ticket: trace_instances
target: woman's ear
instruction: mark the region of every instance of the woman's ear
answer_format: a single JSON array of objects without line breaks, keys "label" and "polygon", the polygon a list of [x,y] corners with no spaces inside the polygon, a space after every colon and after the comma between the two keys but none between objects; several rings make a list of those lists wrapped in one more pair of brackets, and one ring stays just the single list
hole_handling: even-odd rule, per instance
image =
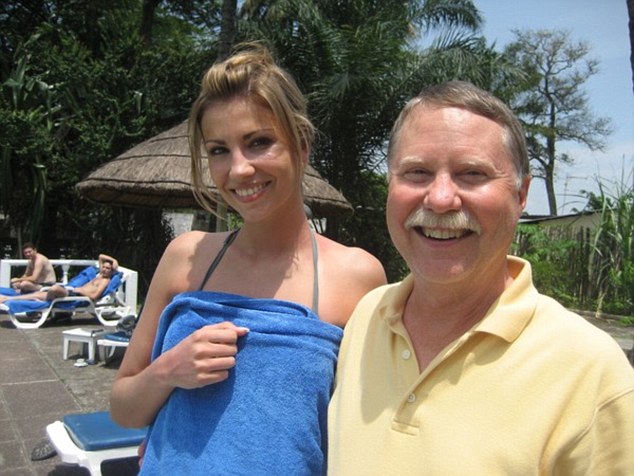
[{"label": "woman's ear", "polygon": [[304,166],[308,165],[310,151],[308,147],[304,141],[302,141],[301,154],[301,160]]}]

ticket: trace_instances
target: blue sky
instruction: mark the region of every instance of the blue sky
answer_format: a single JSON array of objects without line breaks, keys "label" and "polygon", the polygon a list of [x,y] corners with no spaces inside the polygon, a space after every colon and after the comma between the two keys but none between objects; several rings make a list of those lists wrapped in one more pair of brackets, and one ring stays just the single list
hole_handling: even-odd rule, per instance
[{"label": "blue sky", "polygon": [[[622,184],[623,170],[628,184],[632,184],[634,163],[634,96],[632,80],[626,0],[474,0],[485,21],[483,32],[489,43],[495,42],[497,49],[501,49],[513,39],[512,29],[569,29],[572,41],[586,41],[591,47],[590,56],[599,60],[599,73],[589,79],[586,85],[591,111],[597,116],[612,118],[615,131],[607,140],[607,146],[604,152],[593,152],[577,144],[565,143],[560,145],[559,150],[575,157],[575,165],[560,167],[557,171],[558,176],[555,186],[557,195],[559,214],[568,213],[572,207],[581,208],[586,202],[577,197],[580,190],[598,191],[597,179],[609,184],[614,181]],[[548,208],[543,180],[533,180],[526,211],[531,214],[548,214]]]}]

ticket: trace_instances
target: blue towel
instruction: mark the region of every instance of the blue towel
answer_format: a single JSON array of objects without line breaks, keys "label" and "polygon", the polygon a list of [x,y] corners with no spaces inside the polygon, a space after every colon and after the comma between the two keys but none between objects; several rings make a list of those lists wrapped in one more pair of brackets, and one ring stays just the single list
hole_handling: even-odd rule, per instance
[{"label": "blue towel", "polygon": [[338,348],[343,333],[341,329],[322,321],[307,307],[285,301],[270,299],[257,299],[222,293],[196,291],[177,295],[163,313],[159,323],[152,359],[165,352],[196,330],[206,325],[227,321],[251,329],[247,335],[239,339],[236,366],[225,381],[194,390],[175,389],[158,414],[149,431],[147,449],[141,471],[142,475],[166,474],[267,475],[281,474],[298,475],[318,475],[326,473],[327,423],[327,408],[332,389]]},{"label": "blue towel", "polygon": [[17,291],[10,287],[0,287],[0,295],[9,296],[15,296],[19,294]]}]

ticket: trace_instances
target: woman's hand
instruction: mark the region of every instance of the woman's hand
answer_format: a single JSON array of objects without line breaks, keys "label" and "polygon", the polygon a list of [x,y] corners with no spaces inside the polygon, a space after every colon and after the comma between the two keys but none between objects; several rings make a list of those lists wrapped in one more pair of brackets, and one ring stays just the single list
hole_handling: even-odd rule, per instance
[{"label": "woman's hand", "polygon": [[227,379],[229,370],[235,366],[235,356],[237,352],[237,340],[248,332],[247,328],[234,326],[230,321],[217,324],[206,326],[196,331],[161,356],[167,363],[164,368],[162,378],[169,386],[187,389],[196,388],[220,382]]}]

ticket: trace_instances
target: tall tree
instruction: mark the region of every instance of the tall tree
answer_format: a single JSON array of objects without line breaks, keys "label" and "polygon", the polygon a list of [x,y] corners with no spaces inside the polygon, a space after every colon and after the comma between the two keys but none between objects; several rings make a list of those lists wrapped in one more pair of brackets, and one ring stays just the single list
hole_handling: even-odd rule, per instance
[{"label": "tall tree", "polygon": [[604,140],[612,131],[610,118],[595,117],[590,110],[584,86],[588,79],[598,71],[598,61],[588,57],[591,47],[585,42],[571,40],[569,32],[564,30],[514,30],[515,40],[505,48],[505,53],[511,61],[521,66],[526,72],[526,80],[513,102],[514,108],[525,122],[528,136],[529,155],[533,165],[533,176],[545,180],[550,215],[557,215],[557,203],[554,186],[557,164],[574,164],[574,158],[557,150],[561,142],[570,141],[582,144],[592,150],[602,150],[605,146]]}]

